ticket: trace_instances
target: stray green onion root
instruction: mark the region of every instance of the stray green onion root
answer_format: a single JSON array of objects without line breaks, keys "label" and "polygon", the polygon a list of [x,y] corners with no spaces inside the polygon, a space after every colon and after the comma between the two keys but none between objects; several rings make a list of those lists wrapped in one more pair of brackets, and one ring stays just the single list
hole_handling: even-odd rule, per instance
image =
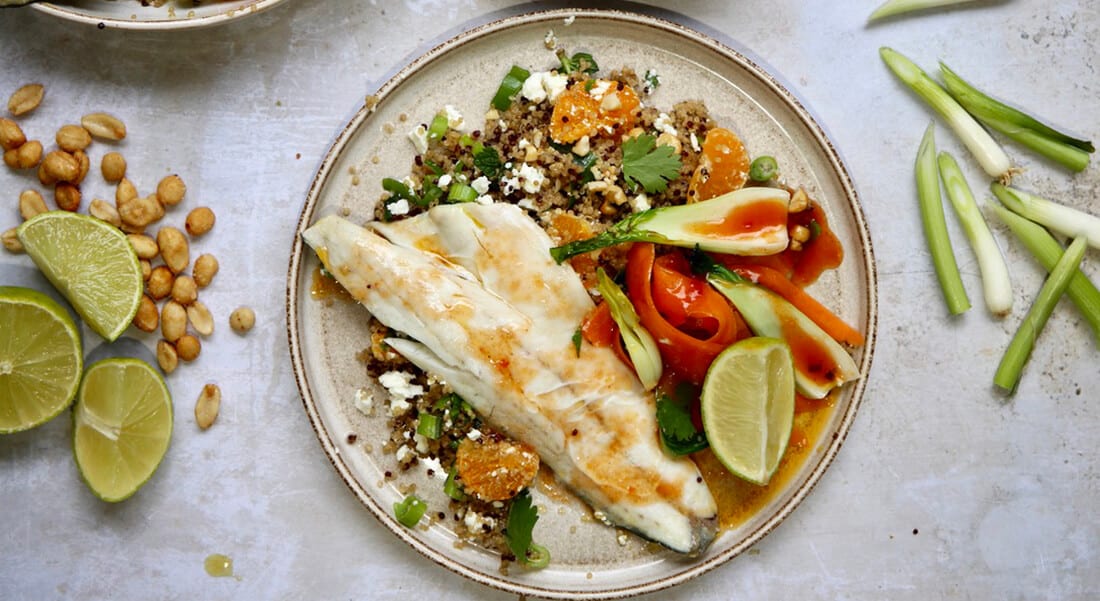
[{"label": "stray green onion root", "polygon": [[971,305],[961,278],[946,225],[941,193],[934,137],[934,123],[930,123],[926,130],[918,151],[915,168],[916,174],[916,183],[923,229],[933,263],[949,312],[954,315],[967,311]]},{"label": "stray green onion root", "polygon": [[1066,290],[1073,276],[1077,272],[1086,249],[1086,240],[1082,237],[1077,237],[1070,245],[1055,265],[1028,312],[1025,316],[1003,356],[994,377],[994,384],[1009,393],[1015,390],[1020,378],[1023,367],[1030,355],[1037,337],[1047,321],[1053,309]]}]

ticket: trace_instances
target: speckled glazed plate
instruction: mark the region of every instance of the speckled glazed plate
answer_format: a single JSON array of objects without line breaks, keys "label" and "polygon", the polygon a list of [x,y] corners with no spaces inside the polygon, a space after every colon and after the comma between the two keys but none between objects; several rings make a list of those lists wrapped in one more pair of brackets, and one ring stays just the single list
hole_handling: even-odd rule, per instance
[{"label": "speckled glazed plate", "polygon": [[271,8],[285,0],[207,0],[194,7],[188,0],[171,0],[160,6],[144,6],[140,0],[72,0],[67,2],[41,2],[30,5],[37,10],[65,19],[103,27],[130,29],[158,30],[195,28],[223,23]]},{"label": "speckled glazed plate", "polygon": [[[876,306],[874,265],[865,221],[852,183],[833,145],[802,104],[756,61],[722,43],[671,21],[631,13],[593,10],[556,10],[508,17],[468,31],[422,55],[385,83],[346,126],[325,158],[310,189],[297,229],[298,234],[322,216],[339,213],[361,222],[372,216],[382,177],[406,175],[415,152],[405,133],[450,103],[479,124],[502,74],[513,64],[546,69],[557,63],[543,43],[549,29],[569,51],[589,51],[605,70],[626,65],[640,72],[654,68],[662,77],[662,84],[646,102],[662,108],[684,99],[704,99],[718,123],[736,128],[752,152],[774,154],[789,181],[799,183],[825,204],[829,220],[847,251],[842,267],[824,275],[810,291],[864,333],[868,341],[855,357],[864,376],[868,373],[875,338]],[[801,469],[785,482],[766,505],[737,528],[725,531],[704,555],[688,559],[597,523],[581,502],[533,493],[543,510],[534,537],[552,552],[553,563],[543,571],[514,568],[502,574],[499,555],[460,544],[445,520],[426,529],[406,529],[392,518],[392,504],[403,496],[397,489],[398,482],[414,482],[432,511],[447,506],[440,484],[415,468],[397,482],[383,480],[384,471],[397,469],[394,458],[381,450],[389,435],[383,415],[368,418],[353,408],[356,390],[373,387],[356,355],[370,344],[365,309],[353,303],[320,301],[311,294],[318,260],[295,236],[288,276],[288,327],[293,365],[308,417],[335,469],[368,510],[387,528],[430,560],[473,580],[518,594],[567,599],[623,597],[667,588],[718,567],[743,552],[777,526],[811,490],[836,455],[851,424],[864,391],[864,378],[847,386],[837,400],[820,435],[811,442]]]}]

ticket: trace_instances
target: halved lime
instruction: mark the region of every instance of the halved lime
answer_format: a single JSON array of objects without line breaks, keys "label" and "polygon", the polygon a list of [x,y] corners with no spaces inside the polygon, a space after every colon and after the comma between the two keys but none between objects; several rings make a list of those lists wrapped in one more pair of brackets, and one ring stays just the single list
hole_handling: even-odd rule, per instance
[{"label": "halved lime", "polygon": [[129,358],[109,358],[92,364],[86,371],[80,386],[74,411],[74,455],[79,470],[86,484],[101,499],[112,502],[124,500],[136,492],[154,473],[167,451],[173,426],[173,411],[170,393],[160,373],[145,361]]},{"label": "halved lime", "polygon": [[786,343],[775,338],[753,337],[735,343],[718,355],[709,368],[702,388],[701,409],[704,429],[714,455],[735,475],[760,485],[767,484],[774,473],[786,449],[792,429],[795,395],[794,371],[791,352]]},{"label": "halved lime", "polygon": [[45,294],[28,288],[0,287],[0,400],[0,434],[26,430],[47,422],[71,404],[79,385],[83,364],[83,355],[79,334],[68,312]]},{"label": "halved lime", "polygon": [[37,266],[95,332],[110,341],[117,339],[128,327],[137,311],[143,292],[142,270],[136,253],[124,234],[116,227],[95,218],[66,211],[49,211],[41,214],[25,222],[17,231],[18,237]]}]

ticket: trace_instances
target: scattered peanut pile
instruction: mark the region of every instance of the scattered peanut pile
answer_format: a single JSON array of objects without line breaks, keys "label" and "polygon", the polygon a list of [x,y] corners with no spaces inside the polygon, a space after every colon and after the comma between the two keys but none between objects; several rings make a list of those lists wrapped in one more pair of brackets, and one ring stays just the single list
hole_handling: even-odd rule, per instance
[{"label": "scattered peanut pile", "polygon": [[[220,268],[215,255],[203,253],[191,263],[191,242],[211,232],[217,219],[210,207],[200,206],[189,211],[184,221],[184,231],[170,225],[158,225],[169,210],[181,204],[186,194],[186,185],[178,175],[169,175],[160,180],[154,193],[142,197],[128,176],[126,159],[116,150],[103,155],[99,167],[104,181],[115,186],[115,203],[96,198],[87,205],[88,214],[121,229],[128,237],[140,261],[145,279],[145,293],[132,325],[149,334],[159,329],[162,337],[156,344],[157,362],[166,374],[172,373],[181,361],[192,362],[201,354],[202,340],[214,332],[214,320],[211,311],[199,298],[199,291],[209,286]],[[47,152],[40,140],[29,140],[16,120],[0,116],[0,140],[4,163],[14,171],[36,170],[37,178],[45,189],[53,188],[53,199],[57,209],[79,212],[82,202],[81,186],[92,167],[87,151],[93,141],[118,142],[127,136],[126,124],[110,114],[99,112],[84,115],[78,124],[62,125],[55,134],[56,148]],[[26,84],[11,95],[8,105],[9,113],[17,119],[39,107],[46,92],[41,84]],[[214,422],[220,403],[220,391],[215,384],[206,385],[196,405],[196,421],[204,430]],[[35,189],[26,189],[19,194],[18,209],[24,221],[50,209],[42,193]],[[243,335],[256,323],[253,310],[239,306],[229,317],[230,328]],[[16,254],[24,251],[12,227],[0,236],[5,249]]]}]

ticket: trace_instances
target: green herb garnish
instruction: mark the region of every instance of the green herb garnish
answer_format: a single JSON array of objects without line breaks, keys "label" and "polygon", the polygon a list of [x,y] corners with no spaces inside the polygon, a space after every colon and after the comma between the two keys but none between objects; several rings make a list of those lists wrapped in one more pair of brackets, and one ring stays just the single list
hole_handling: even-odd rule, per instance
[{"label": "green herb garnish", "polygon": [[504,169],[502,161],[498,152],[494,147],[488,146],[476,147],[479,143],[475,141],[473,162],[475,167],[488,178],[492,180],[498,180],[503,174]]},{"label": "green herb garnish", "polygon": [[508,515],[507,522],[504,532],[509,548],[522,565],[533,568],[541,568],[548,565],[550,557],[549,551],[533,542],[533,529],[539,518],[537,507],[533,506],[529,491],[526,489],[513,499]]},{"label": "green herb garnish", "polygon": [[624,176],[632,185],[644,188],[646,192],[651,194],[666,191],[668,183],[679,176],[681,161],[671,146],[656,146],[656,136],[644,134],[625,141],[622,146],[623,159],[622,170]]},{"label": "green herb garnish", "polygon": [[656,416],[662,441],[667,450],[676,455],[686,455],[706,448],[708,444],[705,434],[695,428],[688,410],[682,405],[674,401],[666,395],[660,395],[657,400]]}]

